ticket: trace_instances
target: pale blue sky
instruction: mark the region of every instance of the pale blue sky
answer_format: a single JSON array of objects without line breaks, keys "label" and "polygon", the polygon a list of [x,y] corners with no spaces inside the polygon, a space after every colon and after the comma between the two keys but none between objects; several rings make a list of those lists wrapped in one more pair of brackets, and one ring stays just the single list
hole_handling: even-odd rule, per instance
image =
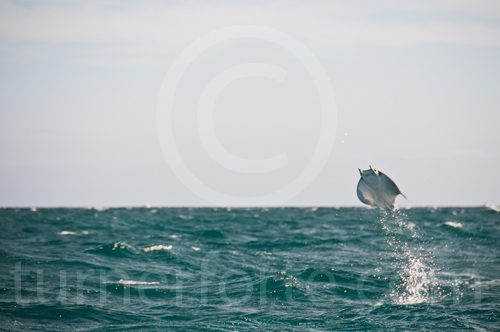
[{"label": "pale blue sky", "polygon": [[[500,204],[500,179],[496,175],[500,162],[500,3],[496,1],[322,1],[302,2],[262,1],[253,3],[221,1],[151,1],[138,3],[118,1],[53,1],[0,1],[0,206],[118,206],[150,204],[160,206],[206,206],[212,204],[192,191],[174,174],[161,150],[156,131],[156,107],[161,84],[174,59],[194,41],[215,30],[241,24],[263,26],[282,31],[306,46],[318,58],[334,88],[337,108],[336,141],[326,164],[308,187],[281,205],[306,206],[360,206],[355,190],[359,175],[357,168],[367,169],[369,164],[391,176],[411,202],[398,198],[399,205],[465,205]],[[321,116],[318,92],[304,65],[292,53],[269,41],[247,38],[212,45],[190,65],[177,88],[172,112],[174,141],[187,168],[204,184],[221,193],[243,198],[269,194],[290,184],[306,167],[318,142]],[[260,174],[244,174],[225,169],[210,157],[197,135],[196,114],[200,96],[211,80],[227,68],[248,63],[267,63],[287,70],[284,83],[254,76],[232,82],[219,94],[214,109],[214,130],[222,146],[233,155],[247,159],[263,159],[286,153],[289,165],[279,170]]]}]

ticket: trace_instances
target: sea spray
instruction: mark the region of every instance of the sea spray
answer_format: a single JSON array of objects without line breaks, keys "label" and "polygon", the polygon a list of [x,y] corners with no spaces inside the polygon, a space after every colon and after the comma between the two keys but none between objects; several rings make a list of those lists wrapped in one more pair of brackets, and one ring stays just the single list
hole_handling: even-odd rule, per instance
[{"label": "sea spray", "polygon": [[395,270],[395,274],[392,280],[388,296],[396,303],[401,304],[413,304],[430,301],[432,290],[438,287],[435,276],[439,271],[433,261],[433,256],[432,252],[424,247],[426,244],[419,238],[418,228],[402,210],[397,209],[392,211],[385,210],[381,210],[380,222],[385,233],[387,243],[390,247],[392,252],[393,266]]}]

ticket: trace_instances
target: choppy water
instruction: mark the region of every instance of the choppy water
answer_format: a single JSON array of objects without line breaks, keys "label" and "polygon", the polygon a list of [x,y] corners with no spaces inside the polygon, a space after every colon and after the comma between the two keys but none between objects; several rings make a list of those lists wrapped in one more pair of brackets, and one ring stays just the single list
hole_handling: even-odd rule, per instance
[{"label": "choppy water", "polygon": [[500,330],[500,213],[484,208],[417,208],[389,213],[375,209],[355,208],[214,209],[210,208],[58,209],[0,209],[0,330],[76,330],[91,331],[126,330],[275,331],[376,330],[383,331],[468,330],[487,331]]}]

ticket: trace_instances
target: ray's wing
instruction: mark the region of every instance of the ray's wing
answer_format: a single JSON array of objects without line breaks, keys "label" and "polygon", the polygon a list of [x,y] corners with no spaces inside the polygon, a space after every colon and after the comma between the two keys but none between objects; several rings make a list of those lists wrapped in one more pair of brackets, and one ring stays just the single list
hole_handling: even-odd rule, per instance
[{"label": "ray's wing", "polygon": [[385,192],[390,195],[393,200],[394,201],[397,195],[401,194],[402,196],[406,198],[401,192],[395,183],[388,176],[381,172],[379,174],[381,187],[384,191]]},{"label": "ray's wing", "polygon": [[357,190],[357,195],[360,201],[368,205],[373,206],[374,200],[372,193],[371,194],[372,189],[367,185],[365,181],[361,178],[358,183]]}]

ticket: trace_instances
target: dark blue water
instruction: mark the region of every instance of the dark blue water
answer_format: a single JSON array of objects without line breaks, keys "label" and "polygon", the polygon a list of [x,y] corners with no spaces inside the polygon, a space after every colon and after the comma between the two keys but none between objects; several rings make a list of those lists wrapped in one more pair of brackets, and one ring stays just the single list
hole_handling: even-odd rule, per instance
[{"label": "dark blue water", "polygon": [[251,331],[321,331],[342,330],[365,331],[436,331],[440,330],[485,331],[500,330],[500,213],[483,208],[417,208],[392,212],[361,208],[190,209],[186,208],[82,209],[0,209],[0,328],[5,330],[160,331]]}]

